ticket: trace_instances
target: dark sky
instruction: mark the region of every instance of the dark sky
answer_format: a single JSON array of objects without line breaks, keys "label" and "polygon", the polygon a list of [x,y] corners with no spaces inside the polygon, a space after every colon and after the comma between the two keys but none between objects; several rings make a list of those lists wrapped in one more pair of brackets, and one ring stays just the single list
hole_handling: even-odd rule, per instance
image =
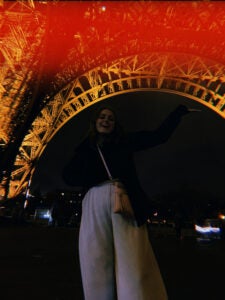
[{"label": "dark sky", "polygon": [[[156,128],[177,105],[184,104],[191,108],[199,108],[203,111],[188,114],[183,119],[170,139],[164,144],[139,153],[135,157],[139,178],[144,189],[149,196],[178,190],[183,187],[205,193],[211,194],[212,196],[225,197],[225,120],[212,110],[197,102],[184,97],[172,94],[160,92],[138,92],[118,96],[110,98],[104,102],[110,103],[117,111],[120,122],[126,131],[132,131]],[[89,120],[92,113],[102,102],[85,110],[68,122],[55,136],[46,148],[36,167],[31,186],[31,191],[39,190],[43,193],[56,189],[69,188],[62,182],[61,173],[63,167],[71,156],[76,146],[85,134],[89,125]]]}]

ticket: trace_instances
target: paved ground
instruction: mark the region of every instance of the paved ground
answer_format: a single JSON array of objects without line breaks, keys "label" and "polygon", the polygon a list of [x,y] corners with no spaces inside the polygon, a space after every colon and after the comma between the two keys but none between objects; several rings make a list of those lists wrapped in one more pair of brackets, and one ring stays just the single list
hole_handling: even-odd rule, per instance
[{"label": "paved ground", "polygon": [[[83,300],[77,249],[77,244],[78,230],[73,228],[60,228],[21,226],[0,226],[0,300],[7,300],[15,299],[32,300],[40,299],[45,300]],[[169,296],[169,300],[215,300],[224,299],[225,244],[225,240],[221,240],[209,245],[199,245],[193,237],[187,236],[181,241],[176,240],[174,235],[167,233],[163,233],[154,229],[151,234],[151,240],[163,274],[168,291]]]}]

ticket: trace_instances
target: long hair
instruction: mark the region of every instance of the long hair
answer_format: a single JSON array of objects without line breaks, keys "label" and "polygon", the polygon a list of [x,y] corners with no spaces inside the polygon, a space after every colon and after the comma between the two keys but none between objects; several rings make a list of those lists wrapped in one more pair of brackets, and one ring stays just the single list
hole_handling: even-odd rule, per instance
[{"label": "long hair", "polygon": [[113,131],[108,135],[107,136],[107,140],[114,142],[118,142],[123,134],[123,130],[120,124],[119,124],[117,115],[115,111],[111,106],[107,105],[105,105],[98,107],[98,108],[94,113],[90,121],[90,125],[88,133],[89,138],[92,144],[95,144],[98,138],[98,134],[99,135],[96,128],[96,121],[98,118],[101,112],[105,109],[109,110],[113,113],[115,121],[115,123]]}]

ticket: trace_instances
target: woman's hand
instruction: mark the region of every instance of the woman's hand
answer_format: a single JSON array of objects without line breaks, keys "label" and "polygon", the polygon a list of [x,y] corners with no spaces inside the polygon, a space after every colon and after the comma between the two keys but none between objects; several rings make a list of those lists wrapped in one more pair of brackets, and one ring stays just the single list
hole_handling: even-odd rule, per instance
[{"label": "woman's hand", "polygon": [[189,108],[184,105],[179,105],[175,110],[174,112],[181,116],[183,116],[189,113],[194,112],[201,112],[201,110],[200,109],[190,108]]},{"label": "woman's hand", "polygon": [[184,105],[180,105],[175,109],[174,113],[180,116],[183,116],[189,113],[189,109]]}]

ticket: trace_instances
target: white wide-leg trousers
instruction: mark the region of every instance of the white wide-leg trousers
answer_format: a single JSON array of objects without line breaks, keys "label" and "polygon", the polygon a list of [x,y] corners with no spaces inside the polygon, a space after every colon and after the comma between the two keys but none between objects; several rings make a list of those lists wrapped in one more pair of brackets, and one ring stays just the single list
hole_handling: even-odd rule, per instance
[{"label": "white wide-leg trousers", "polygon": [[167,295],[157,262],[149,240],[146,225],[137,227],[134,221],[130,221],[117,214],[113,213],[112,208],[114,197],[114,186],[111,182],[107,184],[91,188],[84,197],[82,207],[82,217],[79,238],[79,249],[81,273],[85,300],[167,300]]}]

